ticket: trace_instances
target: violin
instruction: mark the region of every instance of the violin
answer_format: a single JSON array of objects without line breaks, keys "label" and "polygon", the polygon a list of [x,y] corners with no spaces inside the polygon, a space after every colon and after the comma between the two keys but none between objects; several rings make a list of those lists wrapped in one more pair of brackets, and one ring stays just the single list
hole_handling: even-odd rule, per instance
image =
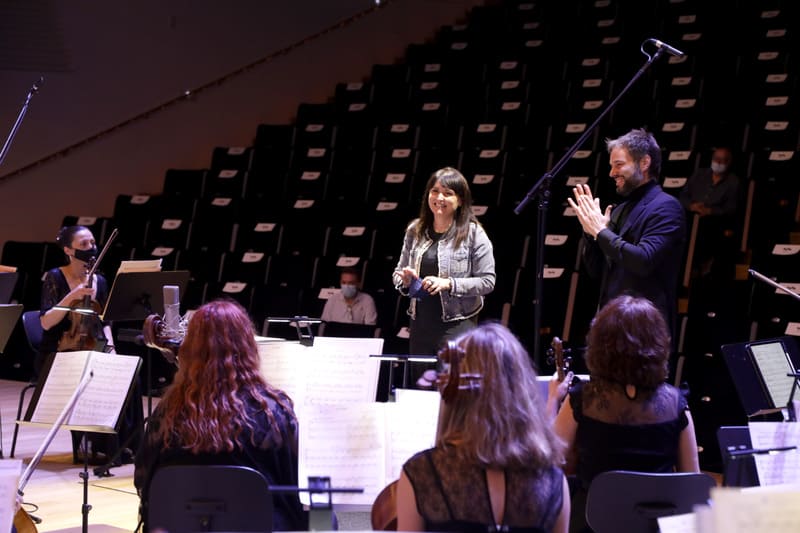
[{"label": "violin", "polygon": [[15,514],[13,521],[13,526],[17,533],[37,533],[38,531],[34,521],[28,513],[24,509],[20,508]]},{"label": "violin", "polygon": [[[81,300],[76,299],[69,303],[69,307],[74,310],[70,312],[71,326],[62,336],[58,345],[58,351],[75,351],[94,350],[99,345],[99,339],[93,331],[99,324],[99,316],[102,311],[101,304],[87,295]],[[86,263],[87,288],[92,288],[96,269],[109,247],[117,235],[118,231],[114,229],[99,255]]]},{"label": "violin", "polygon": [[396,480],[388,485],[379,493],[374,502],[371,509],[371,524],[373,530],[384,531],[397,531],[397,487],[398,481]]},{"label": "violin", "polygon": [[168,330],[166,321],[156,314],[151,314],[145,320],[142,331],[144,343],[149,347],[160,351],[167,361],[177,366],[178,362],[178,351],[182,342],[182,338],[179,333],[178,339],[172,336]]}]

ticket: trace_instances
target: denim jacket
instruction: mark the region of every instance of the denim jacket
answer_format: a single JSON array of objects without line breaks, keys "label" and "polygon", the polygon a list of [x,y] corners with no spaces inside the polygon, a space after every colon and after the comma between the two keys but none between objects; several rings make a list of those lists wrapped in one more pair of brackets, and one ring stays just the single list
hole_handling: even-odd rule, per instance
[{"label": "denim jacket", "polygon": [[[452,290],[439,292],[442,308],[442,321],[449,322],[469,318],[479,313],[483,306],[483,296],[490,293],[494,289],[496,276],[492,244],[481,225],[471,222],[468,235],[458,247],[454,248],[454,232],[450,231],[440,239],[438,249],[439,277],[452,279]],[[419,272],[424,253],[434,242],[428,237],[416,238],[414,230],[416,220],[407,227],[403,246],[396,270],[409,266]],[[401,294],[408,295],[408,289],[402,285],[402,277],[394,273],[393,280],[395,286]],[[416,299],[412,298],[407,312],[413,320],[416,316]]]}]

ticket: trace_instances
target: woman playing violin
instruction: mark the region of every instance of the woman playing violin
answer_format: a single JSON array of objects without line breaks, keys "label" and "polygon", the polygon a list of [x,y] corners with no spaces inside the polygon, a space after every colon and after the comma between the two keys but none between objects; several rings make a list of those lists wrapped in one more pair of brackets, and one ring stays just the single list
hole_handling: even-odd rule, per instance
[{"label": "woman playing violin", "polygon": [[[61,308],[82,308],[88,299],[93,312],[104,307],[108,294],[108,284],[101,274],[93,274],[90,282],[88,274],[98,254],[95,239],[91,231],[83,226],[65,226],[59,232],[55,241],[62,247],[69,264],[47,271],[43,278],[40,312],[40,317],[43,333],[39,351],[34,362],[34,373],[38,379],[45,362],[57,352],[81,350],[103,350],[113,353],[114,345],[110,326],[101,322],[96,315],[72,312]],[[92,462],[99,464],[111,456],[117,445],[117,439],[124,438],[137,419],[141,420],[141,406],[138,406],[132,401],[123,419],[123,427],[118,435],[90,433]],[[77,446],[82,434],[73,431],[73,446]],[[105,453],[105,459],[96,454]]]},{"label": "woman playing violin", "polygon": [[438,381],[442,399],[435,447],[417,454],[404,464],[397,488],[397,531],[452,531],[567,532],[570,502],[566,479],[559,465],[563,459],[562,444],[553,431],[539,394],[535,374],[526,351],[510,331],[500,324],[486,323],[451,340],[439,353],[440,362],[445,364]]},{"label": "woman playing violin", "polygon": [[[77,349],[93,349],[105,346],[107,352],[113,350],[113,344],[110,326],[101,322],[96,315],[71,312],[60,308],[81,307],[87,296],[93,303],[94,307],[101,308],[105,303],[108,293],[108,286],[104,276],[95,273],[90,281],[87,276],[92,263],[98,254],[95,239],[91,231],[83,226],[65,226],[59,231],[56,241],[62,248],[69,262],[63,266],[49,270],[43,277],[43,282],[40,311],[40,319],[43,330],[43,335],[39,354],[34,366],[37,376],[46,357],[58,351],[71,351]],[[82,327],[91,338],[88,347],[70,346],[68,336],[77,329]]]}]

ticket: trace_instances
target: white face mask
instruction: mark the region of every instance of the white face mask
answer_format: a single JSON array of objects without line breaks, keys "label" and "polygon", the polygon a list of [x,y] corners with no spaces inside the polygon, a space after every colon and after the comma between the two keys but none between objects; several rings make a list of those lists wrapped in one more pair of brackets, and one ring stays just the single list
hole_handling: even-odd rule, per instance
[{"label": "white face mask", "polygon": [[356,296],[358,290],[356,285],[350,284],[341,284],[340,289],[342,294],[345,298],[350,299]]},{"label": "white face mask", "polygon": [[727,165],[726,165],[722,163],[714,162],[712,160],[711,167],[712,171],[716,174],[721,174],[725,173],[727,169]]}]

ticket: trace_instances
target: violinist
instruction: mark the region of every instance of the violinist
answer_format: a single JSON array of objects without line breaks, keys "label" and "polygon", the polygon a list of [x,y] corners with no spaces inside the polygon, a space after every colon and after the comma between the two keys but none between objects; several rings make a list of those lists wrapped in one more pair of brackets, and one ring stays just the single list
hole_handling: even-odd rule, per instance
[{"label": "violinist", "polygon": [[[98,253],[95,238],[90,230],[83,226],[65,226],[59,231],[56,242],[62,247],[69,264],[47,271],[43,278],[40,312],[40,320],[43,330],[43,335],[39,353],[34,365],[37,376],[45,360],[49,355],[59,351],[73,351],[77,349],[97,349],[104,347],[106,351],[113,351],[114,345],[110,326],[102,323],[96,315],[72,312],[61,308],[80,308],[88,296],[94,311],[102,310],[108,295],[108,283],[102,275],[95,273],[90,281],[87,276],[91,265]],[[67,337],[76,335],[75,329],[84,331],[91,338],[82,346],[76,345]]]},{"label": "violinist", "polygon": [[435,447],[418,453],[405,463],[397,487],[397,531],[486,531],[566,533],[570,507],[570,500],[566,479],[560,467],[563,457],[563,447],[553,430],[538,393],[536,377],[527,352],[513,334],[501,324],[485,323],[458,336],[439,351],[439,359],[443,367],[438,378],[441,402]]},{"label": "violinist", "polygon": [[[49,270],[43,277],[40,316],[43,333],[39,351],[34,362],[34,377],[38,378],[46,360],[58,352],[82,350],[103,350],[114,353],[114,344],[110,325],[102,323],[97,315],[72,312],[61,308],[83,308],[87,298],[93,311],[99,311],[105,304],[108,294],[108,283],[102,275],[95,273],[89,281],[88,274],[98,254],[95,238],[90,230],[83,226],[65,226],[59,232],[55,241],[62,247],[69,264]],[[91,454],[90,463],[103,464],[116,448],[116,436],[94,433],[90,433]],[[73,447],[77,446],[83,434],[73,431]],[[122,435],[129,425],[127,412],[124,419]]]}]

